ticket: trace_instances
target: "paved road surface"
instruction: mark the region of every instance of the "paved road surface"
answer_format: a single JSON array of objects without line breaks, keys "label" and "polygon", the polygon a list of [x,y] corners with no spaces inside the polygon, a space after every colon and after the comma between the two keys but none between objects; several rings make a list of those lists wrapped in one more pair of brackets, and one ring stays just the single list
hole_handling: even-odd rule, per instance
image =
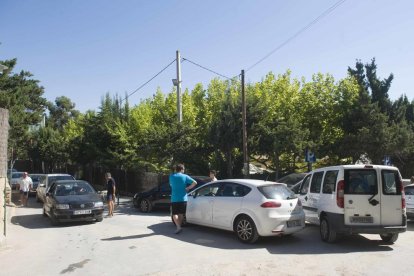
[{"label": "paved road surface", "polygon": [[278,238],[266,238],[253,245],[246,245],[239,242],[232,233],[196,226],[187,227],[181,234],[175,235],[168,213],[162,211],[144,215],[136,211],[129,202],[117,207],[115,217],[106,219],[100,223],[84,223],[66,224],[56,227],[51,226],[48,219],[42,216],[41,205],[31,197],[28,208],[18,208],[10,207],[8,211],[14,215],[8,229],[7,245],[0,249],[0,275],[136,275],[347,275],[414,275],[414,222],[409,224],[409,230],[400,236],[396,244],[390,246],[383,243],[377,235],[359,235],[346,238],[337,244],[327,244],[320,241],[318,227],[308,225],[305,230],[290,237]]}]

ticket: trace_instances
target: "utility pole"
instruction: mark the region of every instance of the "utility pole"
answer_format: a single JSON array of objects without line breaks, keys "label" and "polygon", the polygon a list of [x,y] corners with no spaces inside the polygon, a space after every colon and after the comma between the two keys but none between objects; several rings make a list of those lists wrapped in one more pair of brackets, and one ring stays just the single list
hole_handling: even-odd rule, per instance
[{"label": "utility pole", "polygon": [[177,73],[176,85],[177,87],[177,110],[178,122],[181,123],[182,121],[182,108],[181,89],[181,62],[180,53],[177,49],[176,54]]},{"label": "utility pole", "polygon": [[243,69],[241,72],[241,82],[242,102],[242,116],[243,146],[243,168],[244,178],[249,178],[249,163],[247,149],[247,139],[246,118],[246,106],[245,85],[245,73]]}]

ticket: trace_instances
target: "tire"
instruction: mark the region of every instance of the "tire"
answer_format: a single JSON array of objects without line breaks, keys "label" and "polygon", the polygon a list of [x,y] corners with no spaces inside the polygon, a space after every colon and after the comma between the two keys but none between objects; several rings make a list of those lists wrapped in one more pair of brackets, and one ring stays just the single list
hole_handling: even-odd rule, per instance
[{"label": "tire", "polygon": [[320,234],[322,241],[326,242],[331,243],[335,242],[337,239],[337,235],[336,231],[333,230],[326,216],[321,218],[320,227]]},{"label": "tire", "polygon": [[236,234],[238,239],[242,242],[251,244],[256,242],[258,240],[259,236],[255,225],[253,221],[250,217],[246,216],[242,216],[237,219],[237,220],[235,224],[234,230]]},{"label": "tire", "polygon": [[141,212],[146,213],[151,212],[152,210],[152,203],[147,199],[142,199],[139,203],[139,208]]},{"label": "tire", "polygon": [[387,234],[380,234],[381,239],[385,242],[391,244],[393,244],[398,238],[399,234],[397,233],[389,233]]}]

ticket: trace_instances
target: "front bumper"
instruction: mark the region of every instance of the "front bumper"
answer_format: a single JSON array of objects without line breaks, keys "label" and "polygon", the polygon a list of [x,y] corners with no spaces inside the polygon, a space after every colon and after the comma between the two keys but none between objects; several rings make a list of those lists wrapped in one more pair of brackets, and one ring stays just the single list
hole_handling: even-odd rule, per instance
[{"label": "front bumper", "polygon": [[55,219],[61,222],[80,221],[91,221],[101,219],[103,218],[104,207],[101,208],[97,208],[87,209],[92,211],[88,214],[75,214],[75,211],[80,211],[77,209],[66,209],[68,210],[55,209],[53,210],[53,214]]}]

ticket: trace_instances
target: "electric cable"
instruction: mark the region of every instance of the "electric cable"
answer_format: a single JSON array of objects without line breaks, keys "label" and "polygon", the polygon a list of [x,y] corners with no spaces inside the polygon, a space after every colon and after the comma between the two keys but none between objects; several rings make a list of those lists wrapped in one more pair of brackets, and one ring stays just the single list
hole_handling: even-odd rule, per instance
[{"label": "electric cable", "polygon": [[273,54],[291,41],[297,37],[302,33],[318,22],[319,20],[328,15],[332,12],[338,7],[343,4],[346,0],[340,0],[326,10],[311,22],[297,32],[292,36],[278,46],[258,61],[249,67],[246,71],[247,72],[262,62]]},{"label": "electric cable", "polygon": [[216,72],[208,68],[194,62],[188,59],[184,58],[182,58],[183,61],[187,61],[201,68],[217,75],[227,79],[230,80],[232,79],[222,74]]},{"label": "electric cable", "polygon": [[139,87],[132,92],[123,99],[122,98],[121,103],[129,97],[137,92],[145,86],[150,82],[164,71],[176,61],[176,59],[175,59],[171,62],[160,71],[147,81],[144,83]]}]

